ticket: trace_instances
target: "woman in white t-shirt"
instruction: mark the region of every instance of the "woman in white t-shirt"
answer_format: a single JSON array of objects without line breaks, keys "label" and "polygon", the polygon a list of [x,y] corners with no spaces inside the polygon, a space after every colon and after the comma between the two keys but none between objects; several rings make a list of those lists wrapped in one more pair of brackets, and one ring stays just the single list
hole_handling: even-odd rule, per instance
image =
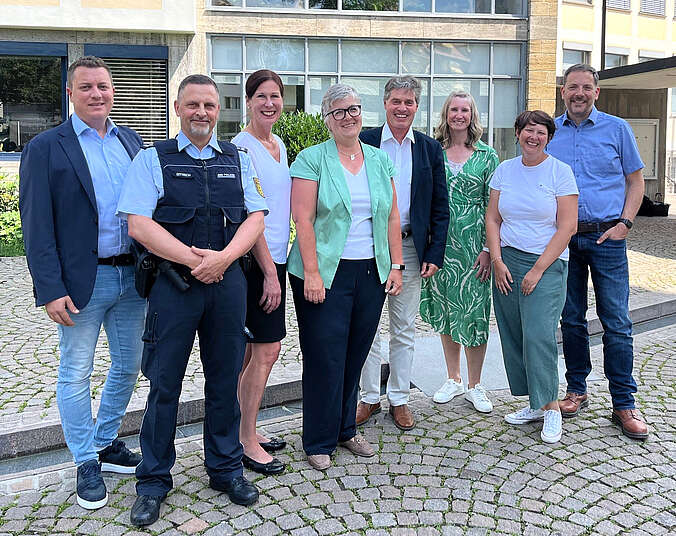
[{"label": "woman in white t-shirt", "polygon": [[547,443],[559,442],[562,432],[562,421],[558,403],[558,377],[556,331],[565,300],[568,263],[568,242],[576,231],[578,190],[570,166],[543,152],[556,131],[553,119],[543,111],[525,111],[517,117],[514,125],[522,156],[505,161],[499,165],[493,175],[486,219],[487,240],[494,271],[493,299],[505,366],[512,394],[518,396],[529,395],[529,406],[504,417],[511,424],[522,424],[544,420],[541,437]]},{"label": "woman in white t-shirt", "polygon": [[250,74],[245,86],[249,123],[232,141],[236,145],[246,148],[256,171],[257,187],[265,197],[270,212],[265,218],[265,232],[252,248],[254,259],[247,273],[247,312],[246,325],[252,335],[247,348],[239,385],[239,397],[241,409],[240,438],[244,450],[243,466],[265,475],[281,473],[286,466],[268,453],[285,448],[285,441],[266,437],[256,433],[256,418],[270,372],[279,355],[282,340],[285,336],[286,263],[290,229],[290,204],[291,182],[285,145],[279,137],[272,133],[272,127],[282,114],[284,86],[279,75],[269,70],[260,70]]}]

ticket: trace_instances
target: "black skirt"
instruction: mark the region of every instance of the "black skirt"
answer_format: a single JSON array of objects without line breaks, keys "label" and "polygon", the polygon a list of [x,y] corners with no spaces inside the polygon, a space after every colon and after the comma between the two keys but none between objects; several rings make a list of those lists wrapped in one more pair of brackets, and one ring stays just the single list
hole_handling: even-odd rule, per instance
[{"label": "black skirt", "polygon": [[250,268],[246,271],[247,289],[247,308],[246,325],[252,336],[248,342],[255,343],[269,343],[281,341],[286,336],[285,317],[286,285],[286,264],[275,264],[278,278],[281,289],[281,301],[279,306],[269,314],[264,311],[263,306],[259,304],[263,291],[264,275],[257,261],[253,257]]}]

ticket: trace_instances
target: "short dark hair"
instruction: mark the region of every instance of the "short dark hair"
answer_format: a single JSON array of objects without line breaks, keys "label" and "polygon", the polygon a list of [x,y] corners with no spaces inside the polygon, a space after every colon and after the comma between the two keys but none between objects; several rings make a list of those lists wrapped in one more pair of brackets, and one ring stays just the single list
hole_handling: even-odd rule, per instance
[{"label": "short dark hair", "polygon": [[245,92],[248,99],[251,99],[260,85],[267,81],[272,81],[278,85],[282,98],[284,95],[284,86],[280,76],[274,71],[267,69],[261,69],[251,74],[248,78],[245,85]]},{"label": "short dark hair", "polygon": [[587,72],[592,74],[594,81],[594,85],[598,87],[599,80],[599,76],[597,70],[589,64],[579,63],[581,64],[575,64],[569,67],[565,72],[563,78],[563,86],[565,86],[567,79],[568,75],[573,72]]},{"label": "short dark hair", "polygon": [[524,129],[529,124],[538,124],[543,125],[547,128],[548,134],[548,139],[551,140],[555,132],[556,128],[553,118],[548,114],[541,110],[528,111],[528,109],[517,116],[514,126],[515,128],[515,133],[518,135],[520,131]]},{"label": "short dark hair", "polygon": [[216,91],[220,97],[220,93],[218,87],[214,80],[208,76],[201,74],[193,74],[186,77],[180,82],[177,93],[177,100],[179,100],[183,91],[187,85],[191,84],[200,85],[211,85]]},{"label": "short dark hair", "polygon": [[90,68],[104,68],[108,73],[111,80],[111,85],[113,82],[112,72],[104,60],[98,57],[89,55],[81,57],[70,64],[67,71],[67,87],[72,88],[73,79],[75,70],[79,67]]}]

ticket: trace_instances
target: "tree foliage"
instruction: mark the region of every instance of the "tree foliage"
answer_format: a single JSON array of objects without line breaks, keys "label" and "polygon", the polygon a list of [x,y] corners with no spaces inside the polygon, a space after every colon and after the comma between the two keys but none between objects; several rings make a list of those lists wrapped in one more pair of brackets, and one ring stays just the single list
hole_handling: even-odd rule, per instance
[{"label": "tree foliage", "polygon": [[46,103],[53,104],[60,108],[62,89],[61,58],[16,57],[10,56],[4,57],[0,56],[0,102],[16,104],[27,104]]}]

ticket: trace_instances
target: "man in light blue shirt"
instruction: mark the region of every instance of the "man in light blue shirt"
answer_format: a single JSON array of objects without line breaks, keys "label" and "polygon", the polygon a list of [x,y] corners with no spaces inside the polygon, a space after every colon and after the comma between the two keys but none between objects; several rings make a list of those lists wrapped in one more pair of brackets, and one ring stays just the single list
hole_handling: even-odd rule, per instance
[{"label": "man in light blue shirt", "polygon": [[167,260],[184,280],[180,286],[164,272],[160,272],[149,294],[142,371],[151,383],[140,435],[143,462],[137,468],[137,498],[130,512],[131,523],[137,526],[150,525],[158,519],[161,504],[173,485],[170,472],[175,460],[174,438],[181,385],[196,333],[199,337],[205,384],[204,446],[206,470],[211,488],[227,493],[232,503],[251,505],[258,500],[258,490],[243,476],[242,459],[243,450],[239,440],[240,411],[237,396],[237,381],[243,362],[245,347],[246,284],[238,259],[250,249],[262,233],[267,206],[248,155],[230,143],[217,141],[214,131],[220,108],[218,86],[205,75],[190,75],[180,83],[174,108],[182,123],[178,138],[155,143],[135,158],[129,170],[118,207],[119,214],[128,218],[130,235],[163,261]]},{"label": "man in light blue shirt", "polygon": [[598,111],[594,105],[600,91],[597,72],[590,65],[576,64],[566,71],[561,93],[567,111],[556,119],[557,130],[547,149],[549,154],[569,164],[573,170],[579,191],[579,213],[577,234],[571,239],[566,301],[562,315],[563,350],[566,363],[567,394],[560,404],[563,417],[573,417],[588,404],[586,378],[591,370],[591,365],[586,316],[588,276],[590,272],[596,297],[596,309],[603,326],[604,371],[608,379],[613,406],[612,421],[620,426],[624,434],[635,439],[647,439],[648,430],[635,406],[633,394],[638,389],[632,375],[633,363],[632,325],[628,312],[629,282],[625,239],[641,204],[644,191],[643,166],[631,127],[623,119]]},{"label": "man in light blue shirt", "polygon": [[[146,305],[136,292],[126,222],[114,216],[124,177],[132,159],[143,144],[139,135],[129,128],[118,126],[108,117],[113,104],[114,89],[109,68],[101,59],[89,56],[75,61],[68,69],[67,92],[75,112],[68,121],[33,138],[22,154],[20,170],[20,206],[27,260],[33,281],[36,305],[44,306],[50,318],[58,324],[60,353],[57,386],[57,402],[66,443],[77,466],[77,503],[84,508],[95,509],[107,504],[107,492],[100,470],[132,474],[141,456],[128,450],[117,434],[138,376],[141,358],[141,338]],[[92,418],[90,382],[95,350],[102,323],[107,335],[111,361],[95,423]]]}]

